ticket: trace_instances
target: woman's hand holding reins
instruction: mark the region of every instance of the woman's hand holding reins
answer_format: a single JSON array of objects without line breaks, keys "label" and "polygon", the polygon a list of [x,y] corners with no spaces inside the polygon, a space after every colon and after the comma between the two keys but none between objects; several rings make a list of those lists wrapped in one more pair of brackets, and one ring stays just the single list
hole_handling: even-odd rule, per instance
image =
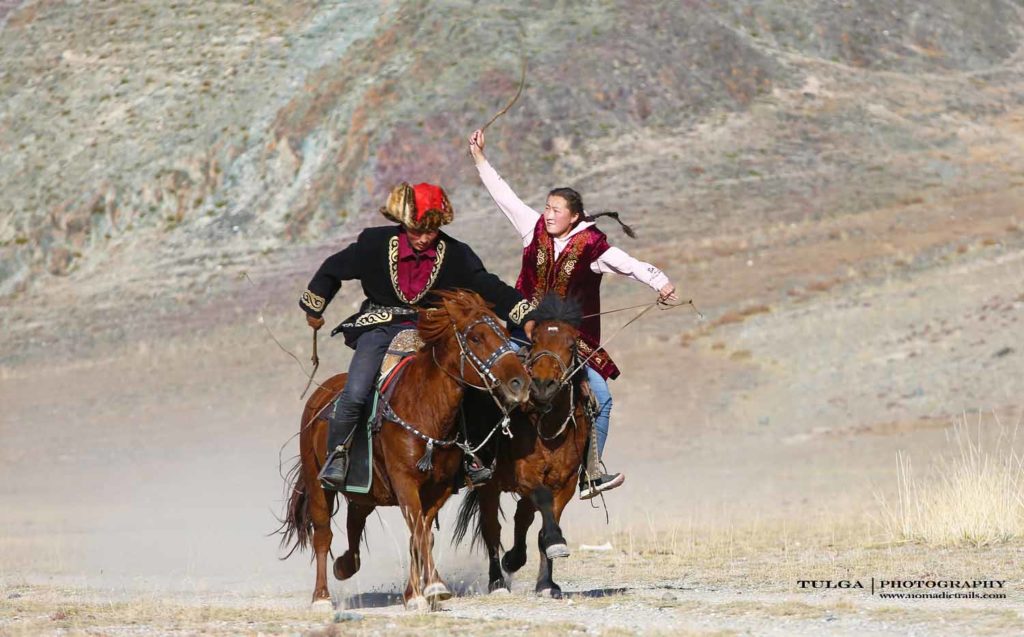
[{"label": "woman's hand holding reins", "polygon": [[659,301],[663,302],[666,301],[671,301],[673,302],[678,301],[675,285],[668,281],[659,291]]},{"label": "woman's hand holding reins", "polygon": [[324,324],[325,320],[321,317],[316,317],[307,314],[306,316],[308,325],[315,331],[320,329]]},{"label": "woman's hand holding reins", "polygon": [[480,163],[486,161],[484,153],[485,140],[483,131],[477,128],[469,137],[470,152],[475,162]]}]

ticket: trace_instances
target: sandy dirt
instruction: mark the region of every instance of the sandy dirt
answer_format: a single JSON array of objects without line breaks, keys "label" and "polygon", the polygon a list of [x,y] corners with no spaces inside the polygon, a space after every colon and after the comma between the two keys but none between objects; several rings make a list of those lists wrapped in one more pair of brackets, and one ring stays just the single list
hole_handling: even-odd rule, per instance
[{"label": "sandy dirt", "polygon": [[[839,634],[945,633],[1008,634],[1024,630],[1024,546],[1017,540],[983,548],[936,548],[893,542],[881,524],[879,497],[894,498],[898,450],[924,466],[948,450],[950,426],[965,419],[988,441],[1022,421],[1024,237],[1019,212],[1020,189],[970,200],[865,213],[834,222],[766,228],[750,235],[675,242],[646,257],[667,264],[705,319],[688,307],[654,314],[616,336],[609,347],[626,373],[613,384],[615,411],[606,462],[629,477],[624,487],[607,495],[608,513],[579,501],[570,505],[563,523],[574,554],[556,565],[555,578],[569,594],[565,600],[536,599],[532,593],[535,555],[516,579],[512,596],[487,597],[483,554],[447,544],[457,502],[446,505],[435,553],[442,573],[459,593],[441,612],[424,617],[403,609],[394,594],[404,582],[406,530],[393,510],[370,519],[362,571],[350,581],[332,583],[337,611],[315,614],[307,607],[314,573],[304,554],[279,562],[275,528],[284,490],[278,464],[293,457],[304,378],[298,366],[269,339],[265,326],[302,359],[308,357],[308,336],[292,300],[307,276],[225,281],[245,310],[227,313],[210,303],[159,318],[171,328],[156,334],[146,316],[131,317],[113,337],[100,309],[67,308],[18,325],[36,336],[5,340],[0,379],[0,633],[91,633],[114,634],[301,632],[356,634],[381,631],[454,633],[658,632],[704,634]],[[886,600],[862,590],[802,590],[796,580],[888,578],[1006,579],[1006,599]],[[622,281],[608,281],[608,308],[645,302],[644,293]],[[342,369],[349,355],[339,342],[323,345],[323,369]],[[632,313],[607,316],[606,332],[613,335]],[[25,306],[4,308],[8,318],[31,314]],[[358,299],[348,290],[336,302],[341,309]],[[343,552],[344,538],[336,532],[334,553]]]}]

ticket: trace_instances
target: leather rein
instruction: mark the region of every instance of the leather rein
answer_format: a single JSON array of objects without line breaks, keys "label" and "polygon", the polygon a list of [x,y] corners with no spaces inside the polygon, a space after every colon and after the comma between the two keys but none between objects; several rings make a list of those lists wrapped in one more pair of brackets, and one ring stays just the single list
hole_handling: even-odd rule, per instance
[{"label": "leather rein", "polygon": [[[503,417],[480,445],[473,449],[467,442],[459,442],[457,433],[456,438],[449,440],[436,439],[426,434],[400,417],[386,400],[381,401],[381,413],[384,418],[402,427],[427,443],[426,452],[417,464],[417,468],[424,472],[432,469],[432,453],[435,446],[443,448],[458,446],[466,454],[475,458],[475,454],[492,436],[500,427],[507,436],[511,437],[509,412],[493,392],[500,382],[493,374],[492,368],[506,355],[515,355],[515,349],[492,317],[485,315],[470,323],[460,331],[454,321],[450,322],[460,349],[459,364],[459,375],[456,376],[438,362],[436,355],[436,346],[431,344],[431,356],[435,366],[462,386],[466,386],[485,391],[490,395],[503,413]],[[469,344],[468,334],[475,327],[481,323],[490,328],[501,340],[499,347],[484,360],[473,351]],[[482,387],[469,382],[465,377],[465,369],[467,361],[470,366],[485,383]]]}]

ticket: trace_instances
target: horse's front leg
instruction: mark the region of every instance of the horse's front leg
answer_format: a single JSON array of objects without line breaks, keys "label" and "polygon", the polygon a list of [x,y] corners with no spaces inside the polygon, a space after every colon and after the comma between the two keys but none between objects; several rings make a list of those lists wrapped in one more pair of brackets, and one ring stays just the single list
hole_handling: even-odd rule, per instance
[{"label": "horse's front leg", "polygon": [[530,497],[536,507],[540,511],[542,518],[542,527],[539,533],[540,547],[547,558],[552,559],[570,556],[569,550],[558,523],[555,513],[555,498],[550,488],[543,486],[538,486],[531,492]]},{"label": "horse's front leg", "polygon": [[[548,557],[548,552],[552,549],[551,545],[546,547],[541,544],[541,560],[536,588],[536,593],[557,598],[561,598],[561,589],[553,580],[553,566],[554,560]],[[553,521],[561,538],[560,521],[561,515],[565,507],[575,494],[575,480],[568,480],[565,486],[555,494],[552,509]],[[568,556],[568,548],[566,547],[564,556]]]},{"label": "horse's front leg", "polygon": [[524,565],[527,559],[526,534],[535,517],[536,508],[530,498],[519,498],[514,516],[514,540],[513,547],[504,554],[501,564],[505,572],[514,573]]},{"label": "horse's front leg", "polygon": [[404,594],[404,602],[407,608],[414,610],[427,610],[429,605],[423,594],[421,553],[420,540],[425,527],[422,509],[416,485],[410,485],[411,489],[404,486],[400,487],[396,485],[399,496],[400,508],[410,531],[409,550],[409,578]]},{"label": "horse's front leg", "polygon": [[433,536],[432,525],[441,507],[452,490],[450,481],[442,486],[425,484],[408,475],[401,475],[392,478],[400,506],[410,531],[409,556],[409,578],[404,597],[407,608],[418,610],[436,609],[439,602],[451,598],[451,593],[437,574],[432,558]]},{"label": "horse's front leg", "polygon": [[542,513],[542,527],[538,534],[538,544],[540,561],[537,581],[535,590],[538,594],[555,598],[561,598],[561,588],[552,580],[552,559],[569,556],[569,549],[558,525],[555,514],[555,501],[551,490],[544,486],[535,488],[531,493],[530,497],[537,509]]},{"label": "horse's front leg", "polygon": [[331,515],[336,495],[334,492],[323,489],[317,477],[320,465],[316,460],[319,451],[310,438],[303,437],[299,442],[303,459],[303,473],[302,482],[310,519],[313,529],[312,544],[316,562],[316,580],[311,602],[317,606],[331,606],[331,597],[327,582],[327,561],[333,537],[331,526]]},{"label": "horse's front leg", "polygon": [[510,593],[510,588],[504,576],[499,559],[501,526],[499,520],[500,491],[492,482],[478,488],[480,503],[480,516],[481,534],[485,544],[489,560],[489,576],[488,589],[490,593]]},{"label": "horse's front leg", "polygon": [[335,560],[333,570],[335,577],[340,580],[348,579],[360,569],[360,547],[362,535],[368,515],[374,510],[375,504],[365,504],[349,501],[346,514],[346,521],[348,544],[346,552]]},{"label": "horse's front leg", "polygon": [[425,509],[423,519],[423,531],[420,536],[419,551],[422,570],[422,580],[425,584],[423,593],[432,610],[439,610],[441,602],[451,598],[452,594],[447,586],[438,573],[433,558],[432,552],[434,541],[433,525],[441,508],[451,494],[452,490],[451,481],[449,480],[439,485],[424,486],[422,490]]},{"label": "horse's front leg", "polygon": [[316,580],[312,601],[315,606],[331,605],[331,597],[327,582],[327,560],[331,545],[333,535],[330,525],[331,510],[333,506],[335,494],[322,489],[317,481],[314,486],[309,500],[310,514],[313,524],[313,537],[312,541],[316,562]]}]

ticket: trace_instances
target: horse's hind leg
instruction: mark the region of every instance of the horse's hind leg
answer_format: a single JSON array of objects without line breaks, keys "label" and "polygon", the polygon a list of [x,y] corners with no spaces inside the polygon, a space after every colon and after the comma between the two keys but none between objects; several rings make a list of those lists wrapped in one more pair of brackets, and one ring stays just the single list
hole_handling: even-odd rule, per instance
[{"label": "horse's hind leg", "polygon": [[350,501],[347,508],[346,521],[348,544],[346,552],[335,560],[333,570],[335,577],[340,580],[348,579],[360,569],[360,549],[361,539],[367,517],[376,507],[372,504],[362,504]]},{"label": "horse's hind leg", "polygon": [[527,558],[526,535],[535,517],[536,508],[530,498],[522,498],[518,501],[514,519],[514,543],[512,548],[504,554],[501,563],[505,572],[512,573],[517,572],[525,563]]},{"label": "horse's hind leg", "polygon": [[504,577],[499,559],[501,526],[498,518],[499,514],[500,493],[497,489],[489,485],[481,488],[480,493],[480,509],[479,513],[482,537],[486,546],[489,559],[489,578],[488,589],[490,593],[507,593],[511,591]]}]

